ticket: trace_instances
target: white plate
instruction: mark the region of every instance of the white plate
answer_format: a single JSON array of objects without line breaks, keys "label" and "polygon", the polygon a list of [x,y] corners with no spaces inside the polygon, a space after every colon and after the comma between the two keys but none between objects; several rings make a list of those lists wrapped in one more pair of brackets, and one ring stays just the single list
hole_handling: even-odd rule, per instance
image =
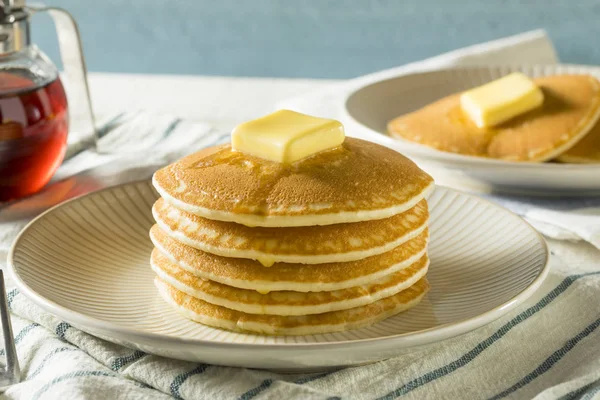
[{"label": "white plate", "polygon": [[600,68],[588,66],[562,65],[543,66],[485,67],[450,69],[409,74],[367,84],[352,91],[345,101],[344,113],[348,131],[354,135],[391,147],[411,157],[423,168],[430,172],[438,184],[479,191],[499,191],[532,194],[573,194],[583,195],[600,193],[600,164],[573,164],[512,162],[461,155],[440,151],[401,139],[392,138],[386,134],[386,123],[399,116],[416,110],[447,95],[465,90],[495,79],[514,71],[520,71],[532,77],[560,74],[589,74],[600,78]]},{"label": "white plate", "polygon": [[152,246],[147,233],[152,224],[151,206],[158,196],[148,182],[138,182],[104,190],[69,201],[48,211],[29,224],[15,241],[9,256],[9,265],[18,288],[38,305],[82,330],[110,341],[159,355],[214,364],[288,370],[311,370],[358,364],[396,356],[421,346],[467,332],[498,318],[524,301],[539,287],[547,272],[548,252],[543,238],[520,218],[506,210],[473,196],[438,187],[429,199],[431,211],[430,281],[432,290],[418,307],[365,329],[313,336],[273,337],[233,333],[208,327],[185,320],[157,296],[149,263]]}]

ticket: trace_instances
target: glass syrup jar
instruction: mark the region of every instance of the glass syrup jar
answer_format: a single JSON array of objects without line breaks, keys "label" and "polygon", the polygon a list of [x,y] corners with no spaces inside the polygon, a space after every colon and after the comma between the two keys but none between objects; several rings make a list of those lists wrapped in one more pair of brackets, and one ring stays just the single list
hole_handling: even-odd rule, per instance
[{"label": "glass syrup jar", "polygon": [[65,78],[69,84],[71,105],[75,106],[79,125],[72,139],[82,146],[92,145],[95,138],[94,123],[86,77],[85,63],[82,54],[78,31],[75,22],[69,14],[60,9],[40,7],[27,7],[24,0],[0,0],[0,202],[10,201],[35,193],[48,183],[65,156],[69,127],[69,107],[66,93],[56,67],[30,40],[30,18],[35,12],[48,11],[55,21],[65,72]]}]

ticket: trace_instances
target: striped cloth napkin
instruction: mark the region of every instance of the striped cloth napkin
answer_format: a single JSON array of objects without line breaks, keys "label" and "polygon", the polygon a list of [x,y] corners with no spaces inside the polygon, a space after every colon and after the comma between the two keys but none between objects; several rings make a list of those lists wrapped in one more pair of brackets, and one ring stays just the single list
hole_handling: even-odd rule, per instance
[{"label": "striped cloth napkin", "polygon": [[[406,399],[443,398],[478,399],[484,398],[589,399],[600,396],[600,252],[588,244],[551,240],[549,244],[553,255],[550,275],[540,290],[519,309],[484,327],[459,337],[417,349],[411,354],[373,364],[324,373],[306,374],[287,374],[178,361],[143,353],[101,340],[77,329],[40,309],[17,290],[9,286],[9,302],[13,317],[13,325],[24,381],[7,389],[2,398],[13,399],[135,399],[174,398],[189,399]],[[174,117],[149,115],[143,112],[123,115],[107,123],[101,131],[104,154],[85,151],[72,156],[60,169],[53,183],[39,195],[0,208],[0,266],[3,267],[10,244],[19,230],[32,218],[53,204],[83,193],[113,184],[150,177],[155,169],[199,148],[228,140],[228,134],[216,131],[206,125],[182,121]],[[514,54],[519,43],[512,42],[508,50]],[[486,49],[479,46],[472,51],[481,52]],[[495,46],[495,55],[502,50]]]}]

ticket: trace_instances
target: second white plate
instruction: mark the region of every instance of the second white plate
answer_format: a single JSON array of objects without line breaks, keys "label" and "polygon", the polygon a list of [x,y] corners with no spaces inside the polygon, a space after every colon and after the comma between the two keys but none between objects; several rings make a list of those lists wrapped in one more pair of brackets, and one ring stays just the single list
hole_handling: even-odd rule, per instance
[{"label": "second white plate", "polygon": [[379,143],[395,149],[411,157],[423,168],[433,175],[437,183],[468,190],[485,192],[496,191],[529,194],[579,195],[600,194],[600,164],[573,164],[512,162],[461,155],[440,151],[404,140],[389,137],[386,132],[386,123],[399,116],[416,110],[443,97],[477,86],[512,72],[519,71],[533,77],[561,74],[590,74],[600,79],[600,68],[589,66],[565,65],[549,65],[545,66],[483,67],[448,69],[409,74],[368,83],[352,91],[346,99],[344,108],[347,131],[352,135]]},{"label": "second white plate", "polygon": [[157,294],[148,260],[152,247],[147,233],[153,223],[151,207],[157,196],[149,182],[138,182],[104,190],[69,201],[48,211],[29,224],[16,240],[9,256],[9,266],[19,289],[40,306],[80,329],[110,341],[163,356],[207,363],[256,368],[295,370],[311,370],[358,364],[393,357],[412,350],[416,347],[452,337],[477,328],[501,316],[519,305],[537,289],[547,273],[548,252],[543,238],[520,218],[506,210],[476,197],[438,187],[430,198],[431,266],[428,276],[432,289],[425,299],[415,308],[367,328],[337,333],[307,336],[273,337],[228,332],[188,321],[172,310]]}]

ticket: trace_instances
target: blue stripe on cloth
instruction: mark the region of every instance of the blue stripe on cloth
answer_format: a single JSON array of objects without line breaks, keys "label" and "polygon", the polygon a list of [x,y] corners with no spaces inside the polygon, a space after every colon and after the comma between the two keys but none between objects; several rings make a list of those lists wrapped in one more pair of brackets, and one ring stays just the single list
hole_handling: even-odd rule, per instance
[{"label": "blue stripe on cloth", "polygon": [[[578,279],[588,276],[599,275],[600,271],[569,276],[537,303],[523,312],[503,326],[491,336],[481,342],[470,351],[455,361],[435,370],[421,376],[411,381],[399,388],[378,399],[379,400],[389,400],[406,394],[430,382],[449,374],[466,365],[512,329],[532,316],[536,313],[544,308],[565,291]],[[303,384],[328,376],[334,372],[329,372],[323,374],[299,379],[294,383]],[[271,380],[264,381],[257,387],[262,387],[263,383]]]},{"label": "blue stripe on cloth", "polygon": [[583,386],[564,395],[557,400],[574,400],[580,398],[581,396],[589,391],[600,390],[600,378]]},{"label": "blue stripe on cloth", "polygon": [[79,349],[72,347],[59,347],[61,348],[56,348],[47,354],[37,367],[35,371],[30,374],[27,375],[27,379],[29,380],[34,378],[41,372],[48,361],[55,355],[63,352],[74,351],[78,351]]},{"label": "blue stripe on cloth", "polygon": [[113,371],[117,371],[127,365],[140,359],[147,354],[139,350],[135,350],[132,354],[114,359],[111,363],[110,367]]},{"label": "blue stripe on cloth", "polygon": [[[269,387],[273,383],[273,379],[265,379],[261,384],[254,388],[243,394],[239,399],[249,399],[253,397],[257,394]],[[323,378],[332,374],[339,371],[335,370],[337,371],[332,371],[310,376],[300,378],[294,381],[293,383],[301,385]],[[256,389],[260,389],[259,391],[253,394]]]},{"label": "blue stripe on cloth", "polygon": [[18,289],[14,289],[7,293],[7,302],[9,309],[13,310],[12,309],[12,304],[15,297],[17,295],[21,292],[18,291]]},{"label": "blue stripe on cloth", "polygon": [[503,398],[525,386],[549,370],[578,344],[582,340],[595,331],[600,325],[600,319],[598,319],[589,325],[582,331],[572,338],[567,341],[565,345],[550,355],[544,362],[518,382],[509,388],[490,398],[490,400],[497,400]]},{"label": "blue stripe on cloth", "polygon": [[596,386],[596,387],[587,392],[584,396],[581,397],[581,400],[592,400],[595,396],[597,394],[600,392],[600,387]]},{"label": "blue stripe on cloth", "polygon": [[239,397],[238,400],[249,400],[253,398],[260,393],[268,388],[272,385],[273,381],[272,379],[268,379],[263,381],[260,385],[246,392]]},{"label": "blue stripe on cloth", "polygon": [[227,133],[220,134],[215,142],[215,144],[223,144],[230,141],[230,134],[229,132],[225,132]]},{"label": "blue stripe on cloth", "polygon": [[[36,323],[32,323],[22,328],[22,330],[15,336],[14,337],[14,341],[15,345],[18,345],[27,335],[34,328],[40,326],[40,325]],[[0,355],[4,355],[5,353],[5,349],[3,348],[4,349],[0,349]]]},{"label": "blue stripe on cloth", "polygon": [[410,392],[440,378],[445,376],[463,367],[468,364],[511,330],[518,325],[531,317],[551,303],[570,287],[577,280],[584,277],[596,275],[600,275],[600,271],[568,276],[557,286],[536,304],[521,313],[504,325],[493,334],[478,344],[471,350],[456,360],[444,366],[420,376],[389,393],[379,398],[378,400],[390,400],[405,395]]},{"label": "blue stripe on cloth", "polygon": [[28,333],[36,327],[40,326],[39,324],[34,322],[24,327],[14,338],[15,345],[19,344],[26,336]]},{"label": "blue stripe on cloth", "polygon": [[65,337],[67,330],[71,328],[70,324],[66,322],[60,322],[55,329],[55,334],[62,340],[66,340],[66,337]]},{"label": "blue stripe on cloth", "polygon": [[[58,377],[49,382],[40,388],[31,398],[33,400],[37,400],[47,391],[55,385],[62,382],[66,380],[83,377],[88,377],[92,376],[99,377],[107,377],[121,379],[125,380],[125,379],[116,374],[102,371],[91,371],[81,371],[71,372]],[[128,379],[126,380],[140,387],[144,387],[144,386],[134,381]]]},{"label": "blue stripe on cloth", "polygon": [[295,384],[300,384],[300,385],[304,384],[323,378],[332,374],[337,371],[336,369],[336,371],[332,371],[310,376],[300,378],[294,381]]},{"label": "blue stripe on cloth", "polygon": [[118,126],[121,122],[121,121],[126,114],[127,113],[121,112],[123,113],[118,114],[111,119],[102,126],[98,128],[96,133],[99,138],[101,138]]},{"label": "blue stripe on cloth", "polygon": [[163,135],[161,139],[161,141],[169,137],[171,134],[182,121],[182,119],[178,118],[176,118],[167,128],[163,133]]},{"label": "blue stripe on cloth", "polygon": [[170,389],[171,395],[178,399],[182,399],[180,392],[181,385],[189,378],[195,375],[201,374],[210,366],[206,364],[200,364],[192,370],[186,372],[176,376],[170,385]]}]

